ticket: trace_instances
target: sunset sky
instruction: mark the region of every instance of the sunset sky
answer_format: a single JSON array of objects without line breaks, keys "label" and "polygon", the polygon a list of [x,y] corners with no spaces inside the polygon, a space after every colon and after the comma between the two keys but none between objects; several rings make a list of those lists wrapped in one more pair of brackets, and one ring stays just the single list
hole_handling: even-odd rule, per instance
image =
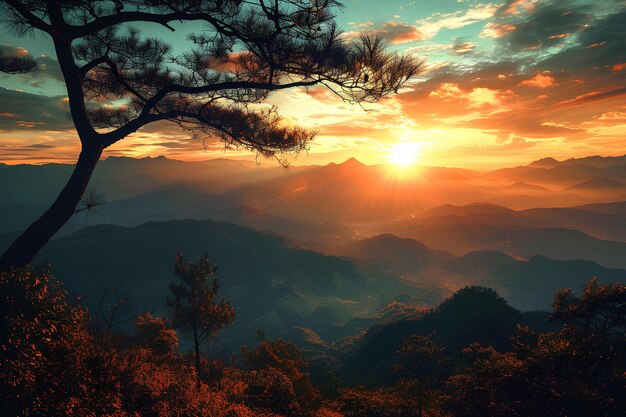
[{"label": "sunset sky", "polygon": [[[294,90],[272,94],[270,101],[277,106],[288,122],[316,128],[320,131],[309,151],[292,162],[297,165],[340,162],[352,156],[368,164],[386,163],[400,152],[414,153],[418,164],[465,167],[484,170],[520,164],[551,155],[558,159],[591,155],[626,155],[626,2],[611,0],[509,0],[502,2],[462,0],[345,0],[337,19],[347,39],[363,33],[379,33],[388,40],[392,48],[425,59],[426,71],[401,93],[378,104],[359,106],[344,103],[326,89]],[[0,47],[4,53],[32,54],[40,64],[35,72],[24,75],[0,75],[0,163],[72,162],[77,156],[78,146],[50,40],[42,34],[17,39],[4,29],[0,34]],[[221,157],[254,159],[251,153],[234,150],[225,151],[218,142],[203,151],[201,143],[168,124],[154,124],[113,146],[104,155],[152,156],[163,155],[176,159],[197,160]],[[142,26],[145,33],[164,36],[179,51],[186,49],[186,35],[191,25],[172,33],[156,26]]]}]

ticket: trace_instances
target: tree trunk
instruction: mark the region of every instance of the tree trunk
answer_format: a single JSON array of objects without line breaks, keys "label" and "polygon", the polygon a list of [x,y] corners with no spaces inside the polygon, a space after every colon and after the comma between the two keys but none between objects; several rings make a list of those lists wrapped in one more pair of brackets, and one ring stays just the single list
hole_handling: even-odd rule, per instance
[{"label": "tree trunk", "polygon": [[423,415],[423,391],[421,381],[418,386],[418,413],[419,417],[422,417]]},{"label": "tree trunk", "polygon": [[194,349],[195,357],[196,379],[196,384],[198,390],[200,387],[200,350],[199,341],[197,335],[197,330],[194,326]]},{"label": "tree trunk", "polygon": [[73,215],[85,191],[95,167],[102,153],[102,146],[93,144],[97,141],[84,141],[83,147],[81,151],[74,170],[67,183],[54,202],[45,213],[27,228],[11,245],[0,258],[0,271],[6,270],[12,266],[23,266],[31,262],[37,254],[54,235]]}]

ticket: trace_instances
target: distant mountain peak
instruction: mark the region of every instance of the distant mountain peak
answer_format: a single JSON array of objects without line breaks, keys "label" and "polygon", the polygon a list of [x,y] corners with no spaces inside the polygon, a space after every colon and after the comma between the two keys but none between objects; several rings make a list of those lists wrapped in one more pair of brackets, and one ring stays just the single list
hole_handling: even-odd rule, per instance
[{"label": "distant mountain peak", "polygon": [[511,188],[521,190],[525,190],[546,191],[547,189],[548,188],[539,185],[531,184],[526,182],[520,181],[514,183],[509,187]]},{"label": "distant mountain peak", "polygon": [[351,166],[355,166],[362,167],[367,166],[354,157],[351,157],[342,163],[337,165],[342,166],[347,166],[347,167]]},{"label": "distant mountain peak", "polygon": [[538,168],[552,168],[560,164],[560,162],[554,158],[550,157],[547,157],[534,161],[527,166]]},{"label": "distant mountain peak", "polygon": [[606,178],[598,178],[586,181],[571,186],[566,188],[566,190],[577,191],[575,190],[582,191],[607,190],[622,190],[626,188],[626,184],[621,182]]},{"label": "distant mountain peak", "polygon": [[461,216],[480,213],[495,213],[512,212],[513,210],[503,206],[486,202],[477,202],[461,206],[450,204],[446,204],[432,208],[422,213],[422,216],[437,216],[454,215]]}]

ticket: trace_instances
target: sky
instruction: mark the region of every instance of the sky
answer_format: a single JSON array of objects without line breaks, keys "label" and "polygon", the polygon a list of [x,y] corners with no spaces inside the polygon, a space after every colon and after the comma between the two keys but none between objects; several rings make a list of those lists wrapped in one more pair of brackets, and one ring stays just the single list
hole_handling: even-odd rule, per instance
[{"label": "sky", "polygon": [[[354,105],[345,103],[323,87],[274,93],[269,98],[289,123],[317,129],[318,133],[309,150],[291,160],[294,165],[324,164],[354,157],[369,165],[397,161],[485,170],[523,164],[548,156],[560,159],[593,155],[614,156],[626,153],[626,2],[613,0],[510,0],[495,2],[464,0],[344,0],[344,8],[337,13],[337,21],[347,39],[366,33],[383,35],[392,49],[425,60],[425,71],[400,93],[375,104]],[[39,65],[33,73],[18,75],[0,74],[0,163],[73,162],[80,147],[70,119],[65,90],[50,41],[42,33],[18,39],[5,29],[0,32],[0,52],[7,54],[31,54]],[[201,160],[219,157],[254,159],[255,155],[238,149],[225,149],[221,143],[210,140],[207,148],[170,124],[152,124],[106,150],[104,156],[121,155],[140,157],[161,155],[180,160]],[[153,37],[162,34],[179,52],[188,45],[182,28],[172,33],[154,25],[143,29]]]}]

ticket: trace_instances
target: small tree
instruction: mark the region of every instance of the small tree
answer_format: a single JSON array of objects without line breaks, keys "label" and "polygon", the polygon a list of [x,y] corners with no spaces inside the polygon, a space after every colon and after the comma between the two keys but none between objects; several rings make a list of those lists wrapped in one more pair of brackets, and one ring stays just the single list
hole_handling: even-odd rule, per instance
[{"label": "small tree", "polygon": [[[237,0],[5,0],[0,3],[1,18],[15,34],[23,35],[39,32],[51,37],[67,91],[69,109],[81,147],[75,168],[67,183],[49,209],[20,235],[0,258],[0,269],[29,263],[46,243],[74,214],[99,159],[105,149],[151,123],[169,120],[184,129],[268,156],[305,149],[315,132],[298,127],[285,126],[274,108],[261,105],[271,92],[291,88],[324,85],[349,102],[373,102],[395,92],[422,69],[421,63],[413,58],[388,52],[381,38],[363,37],[347,43],[335,25],[334,10],[341,5],[335,0],[258,0],[245,2]],[[156,25],[174,31],[179,23],[200,22],[201,32],[188,34],[189,46],[181,53],[175,53],[162,37],[143,37],[138,29]],[[0,62],[0,69],[18,73],[34,68],[32,62],[7,58]]]},{"label": "small tree", "polygon": [[212,264],[206,253],[196,264],[184,261],[182,253],[176,255],[175,274],[183,282],[172,282],[169,287],[173,296],[167,298],[167,303],[171,308],[171,316],[174,327],[178,328],[184,334],[192,339],[194,346],[195,365],[196,371],[200,376],[200,348],[208,339],[211,335],[215,335],[222,329],[233,322],[235,317],[235,310],[225,299],[217,302],[216,298],[219,290],[218,280],[215,276],[217,267]]},{"label": "small tree", "polygon": [[426,396],[426,391],[434,385],[440,375],[444,365],[443,349],[435,344],[429,336],[411,335],[404,340],[399,351],[400,361],[395,368],[402,378],[402,382],[417,395],[418,411],[418,415],[422,417],[424,408],[424,400]]}]

